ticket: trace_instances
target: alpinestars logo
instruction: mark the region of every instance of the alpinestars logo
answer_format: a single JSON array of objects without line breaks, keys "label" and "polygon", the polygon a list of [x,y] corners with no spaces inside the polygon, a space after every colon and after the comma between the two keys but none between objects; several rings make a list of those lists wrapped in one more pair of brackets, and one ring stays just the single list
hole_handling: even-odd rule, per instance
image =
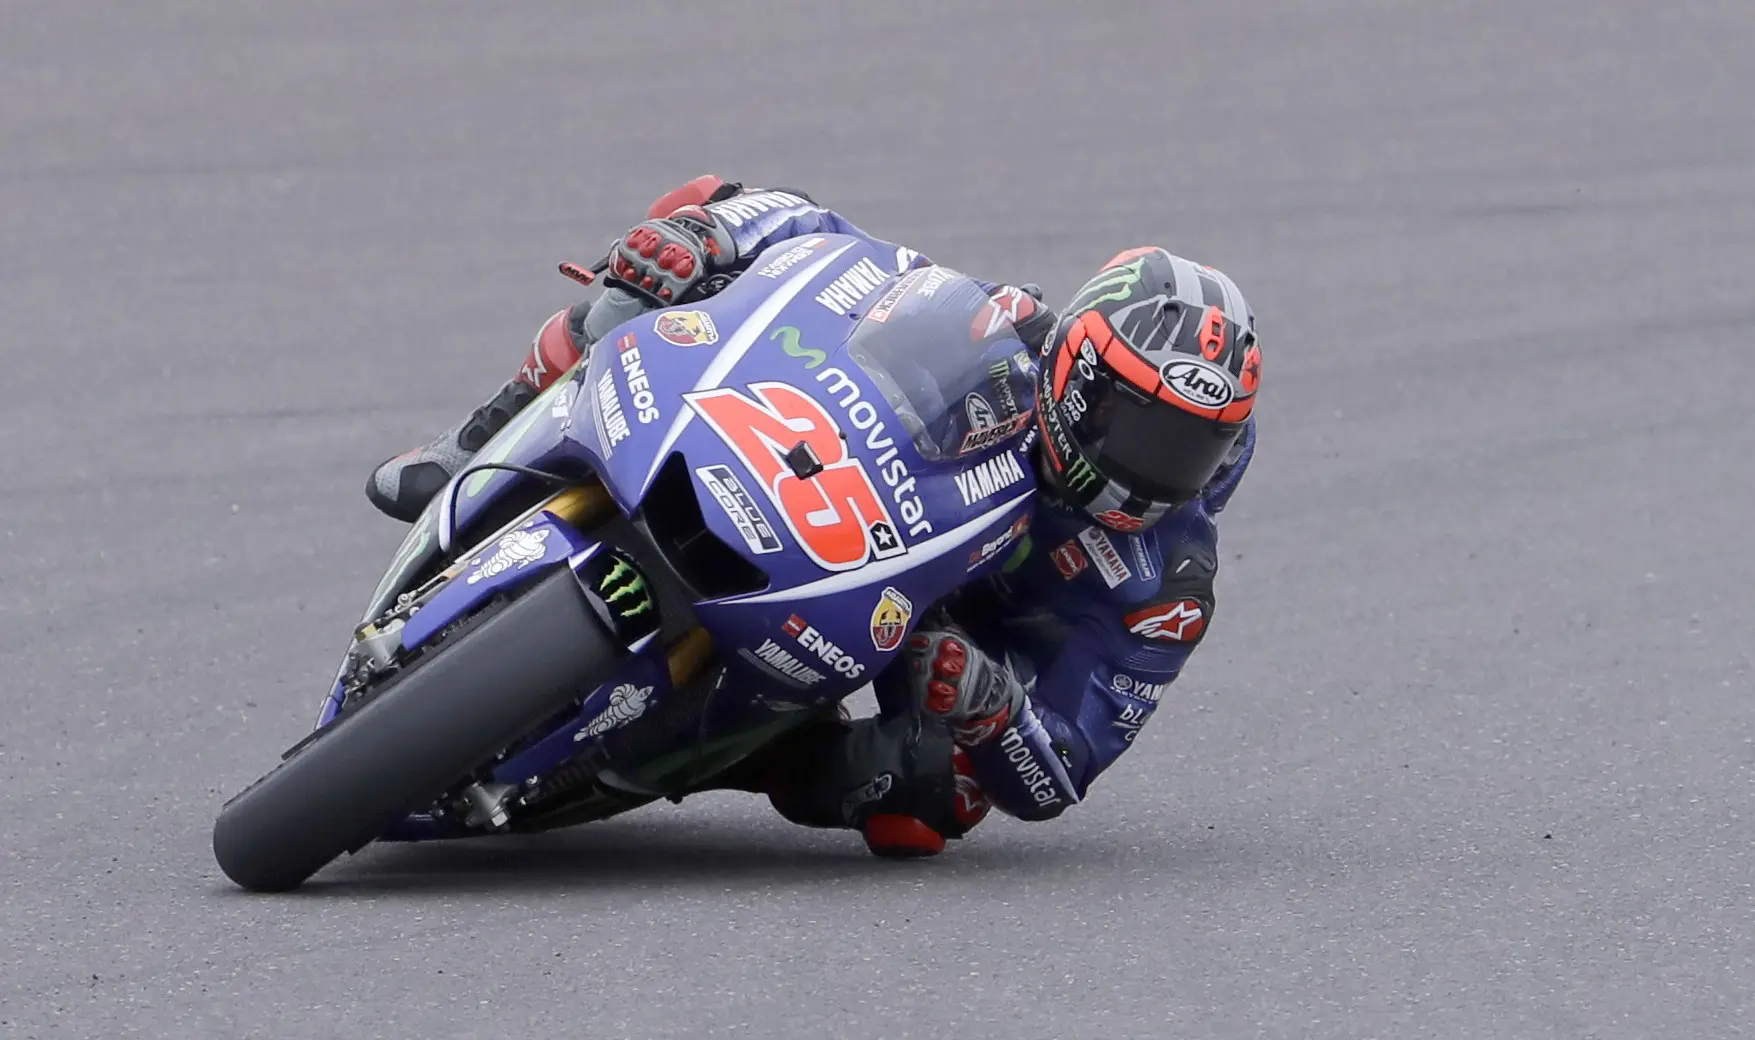
[{"label": "alpinestars logo", "polygon": [[989,302],[984,312],[976,317],[971,325],[971,337],[976,342],[981,342],[999,332],[1008,325],[1014,327],[1034,314],[1037,306],[1036,301],[1018,288],[1008,286],[1001,289]]},{"label": "alpinestars logo", "polygon": [[1178,642],[1193,642],[1204,632],[1205,616],[1201,604],[1191,598],[1150,607],[1124,616],[1129,632],[1149,639]]},{"label": "alpinestars logo", "polygon": [[968,755],[961,747],[953,748],[952,760],[956,797],[953,810],[959,822],[966,827],[972,827],[983,819],[992,807],[974,772],[974,767]]}]

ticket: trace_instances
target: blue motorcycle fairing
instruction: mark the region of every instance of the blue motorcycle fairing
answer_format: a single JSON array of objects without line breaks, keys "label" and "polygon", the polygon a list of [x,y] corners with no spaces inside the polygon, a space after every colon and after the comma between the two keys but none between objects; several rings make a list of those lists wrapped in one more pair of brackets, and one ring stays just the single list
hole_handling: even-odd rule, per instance
[{"label": "blue motorcycle fairing", "polygon": [[[571,758],[604,735],[641,717],[659,705],[673,691],[665,660],[657,656],[642,654],[632,658],[613,681],[600,687],[585,700],[576,716],[565,721],[555,729],[510,758],[494,767],[493,776],[496,781],[517,784],[540,778],[557,764]],[[534,771],[530,768],[533,763],[550,763]]]},{"label": "blue motorcycle fairing", "polygon": [[436,594],[408,619],[402,631],[402,647],[410,651],[420,646],[456,618],[466,616],[495,595],[510,590],[546,572],[555,564],[566,562],[571,555],[598,544],[546,510],[534,516],[492,542],[478,548]]},{"label": "blue motorcycle fairing", "polygon": [[[846,236],[814,236],[819,243],[805,260],[773,280],[758,275],[764,257],[782,250],[777,246],[758,257],[750,272],[710,299],[692,305],[651,311],[619,326],[594,349],[585,381],[597,410],[598,423],[580,423],[570,433],[600,464],[598,472],[624,512],[632,514],[697,413],[683,402],[684,395],[710,390],[738,380],[749,380],[780,368],[771,363],[778,352],[770,329],[808,315],[799,298],[873,252],[861,240]],[[657,404],[651,420],[642,418],[638,409],[630,416],[623,407],[630,373],[629,352],[637,353]],[[828,343],[839,345],[846,339],[852,323],[842,315],[837,321],[815,320],[812,327]],[[603,406],[607,403],[629,420],[625,437],[614,436]],[[708,460],[690,457],[691,466],[711,461],[735,461],[722,443]]]},{"label": "blue motorcycle fairing", "polygon": [[[1015,438],[975,457],[984,465],[1008,453],[1019,493],[1009,498],[962,493],[955,476],[968,466],[926,463],[864,368],[847,357],[847,342],[867,300],[875,302],[895,278],[886,270],[862,281],[864,300],[831,291],[849,270],[871,271],[884,257],[856,238],[820,236],[769,251],[791,264],[786,279],[764,279],[766,255],[726,291],[694,308],[671,308],[628,323],[606,338],[584,379],[601,416],[607,403],[623,412],[628,433],[612,445],[603,440],[610,423],[576,423],[568,434],[608,461],[602,476],[625,509],[674,451],[686,458],[706,525],[723,543],[769,574],[771,587],[761,593],[700,602],[695,613],[714,636],[730,685],[744,696],[717,699],[711,724],[748,721],[749,714],[828,707],[868,683],[893,657],[914,620],[915,605],[934,602],[961,584],[1004,564],[1006,548],[1021,536],[1029,514],[1026,438]],[[697,401],[730,390],[749,402],[762,388],[806,391],[845,448],[846,462],[861,467],[889,508],[899,545],[879,560],[875,546],[854,566],[833,569],[798,552],[778,553],[774,547],[800,547],[800,527]],[[636,352],[640,374],[657,399],[687,404],[659,423],[638,422],[628,357]],[[709,365],[664,365],[675,354],[702,355],[701,347],[670,342],[705,335],[720,337],[721,351]],[[665,323],[680,310],[691,314],[684,337]],[[1022,345],[1013,340],[989,351],[1007,359]],[[740,526],[723,506],[728,498],[747,515]],[[943,535],[935,515],[959,524]]]},{"label": "blue motorcycle fairing", "polygon": [[[974,294],[957,305],[973,309],[987,294],[954,272],[892,274],[893,258],[853,236],[820,235],[777,244],[722,293],[698,304],[646,312],[605,335],[586,361],[520,413],[474,460],[544,468],[562,460],[594,469],[624,513],[636,517],[666,462],[680,452],[707,532],[768,576],[766,589],[697,602],[696,618],[711,636],[723,674],[691,739],[695,748],[736,746],[738,732],[785,725],[804,711],[830,706],[866,684],[890,662],[926,608],[967,582],[1000,568],[1026,544],[1035,484],[1023,419],[1035,401],[1027,400],[1003,435],[971,446],[978,409],[956,385],[930,408],[897,396],[895,363],[886,368],[880,349],[857,356],[860,323],[878,303],[905,347],[905,307],[935,308],[959,291]],[[523,746],[493,769],[502,782],[538,780],[599,742],[605,733],[644,714],[671,692],[662,654],[655,648],[635,655],[568,720]],[[412,528],[376,595],[368,620],[382,612],[437,549],[443,529],[465,529],[522,476],[488,470],[463,476],[453,518],[441,495]],[[485,571],[498,545],[473,549],[467,567],[413,616],[422,626],[410,639],[424,640],[485,598],[468,590],[467,577]],[[520,530],[550,530],[540,556],[494,575],[491,585],[529,579],[596,541],[549,514],[538,514]],[[1007,328],[1000,338],[926,344],[938,360],[976,373],[1000,371],[1022,346]],[[947,409],[967,407],[970,430],[961,454],[922,450],[928,427]],[[824,526],[844,528],[850,515],[860,524],[858,539],[824,540]],[[618,773],[638,774],[641,763],[611,763]],[[952,308],[958,327],[969,327],[970,314]],[[829,496],[851,487],[868,489],[852,498]],[[320,726],[336,714],[329,702]]]},{"label": "blue motorcycle fairing", "polygon": [[[445,485],[411,526],[372,596],[360,623],[370,622],[387,610],[398,594],[408,589],[411,580],[438,552],[449,551],[454,531],[463,529],[512,484],[528,478],[496,469],[462,473]],[[572,410],[577,404],[581,373],[577,368],[538,396],[478,452],[470,464],[509,463],[539,468],[564,450],[563,434],[571,420]],[[457,503],[454,511],[451,502],[454,489]]]}]

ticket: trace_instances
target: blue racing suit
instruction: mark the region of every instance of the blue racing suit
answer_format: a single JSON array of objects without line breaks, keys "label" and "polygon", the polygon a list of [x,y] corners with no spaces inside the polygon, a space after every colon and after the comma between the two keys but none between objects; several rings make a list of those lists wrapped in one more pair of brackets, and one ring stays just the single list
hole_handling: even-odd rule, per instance
[{"label": "blue racing suit", "polygon": [[[1015,566],[960,593],[947,608],[986,654],[1010,656],[1027,689],[1025,700],[1001,734],[965,751],[984,794],[998,809],[1021,820],[1049,820],[1083,798],[1093,781],[1129,747],[1206,632],[1215,606],[1214,583],[1218,567],[1216,520],[1242,478],[1254,451],[1255,427],[1250,419],[1234,456],[1196,499],[1146,529],[1130,534],[1114,531],[1043,496],[1029,532],[1030,551]],[[855,235],[896,256],[898,272],[929,262],[912,250],[875,238],[797,191],[759,190],[705,205],[732,234],[742,261],[786,239],[824,233]],[[898,716],[913,707],[880,683],[880,716]],[[1002,287],[983,282],[990,294]]]},{"label": "blue racing suit", "polygon": [[1007,652],[1033,680],[1021,709],[999,738],[967,750],[985,794],[1001,811],[1024,820],[1050,819],[1082,799],[1090,784],[1130,746],[1205,633],[1214,609],[1214,583],[1218,564],[1216,519],[1240,480],[1254,450],[1254,422],[1250,422],[1237,461],[1219,473],[1201,496],[1149,528],[1129,534],[1113,531],[1042,496],[1030,530],[1030,551],[1018,566],[965,593],[950,610],[988,653]]}]

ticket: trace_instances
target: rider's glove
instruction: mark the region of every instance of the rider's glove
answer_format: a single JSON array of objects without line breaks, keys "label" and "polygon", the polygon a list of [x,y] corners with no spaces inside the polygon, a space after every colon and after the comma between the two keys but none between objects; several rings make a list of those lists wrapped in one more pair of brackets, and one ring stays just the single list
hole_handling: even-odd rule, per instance
[{"label": "rider's glove", "polygon": [[687,206],[664,218],[643,220],[611,245],[605,284],[625,288],[663,307],[687,301],[712,276],[725,273],[735,259],[735,245],[728,231],[710,214],[698,206]]},{"label": "rider's glove", "polygon": [[1003,732],[1021,707],[1026,691],[1008,660],[991,656],[974,643],[966,631],[947,619],[932,619],[943,624],[924,625],[911,636],[904,651],[908,678],[916,705],[923,714],[945,721],[957,743],[967,747],[985,743]]},{"label": "rider's glove", "polygon": [[[1029,282],[1015,288],[1005,287],[994,298],[1009,311],[1008,315],[1020,340],[1034,352],[1040,354],[1045,341],[1051,333],[1058,321],[1058,314],[1042,302],[1043,293],[1039,286]],[[1012,300],[1007,295],[1014,292],[1020,292],[1028,300]]]}]

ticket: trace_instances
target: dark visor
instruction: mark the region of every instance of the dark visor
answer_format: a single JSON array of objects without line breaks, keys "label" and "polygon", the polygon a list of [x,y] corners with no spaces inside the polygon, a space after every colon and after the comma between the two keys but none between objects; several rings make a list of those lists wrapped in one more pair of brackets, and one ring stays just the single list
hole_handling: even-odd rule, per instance
[{"label": "dark visor", "polygon": [[1193,498],[1214,476],[1242,428],[1241,424],[1216,422],[1158,402],[1144,403],[1121,387],[1115,386],[1075,427],[1080,442],[1086,447],[1088,458],[1100,472],[1124,485],[1135,495],[1177,506]]}]

